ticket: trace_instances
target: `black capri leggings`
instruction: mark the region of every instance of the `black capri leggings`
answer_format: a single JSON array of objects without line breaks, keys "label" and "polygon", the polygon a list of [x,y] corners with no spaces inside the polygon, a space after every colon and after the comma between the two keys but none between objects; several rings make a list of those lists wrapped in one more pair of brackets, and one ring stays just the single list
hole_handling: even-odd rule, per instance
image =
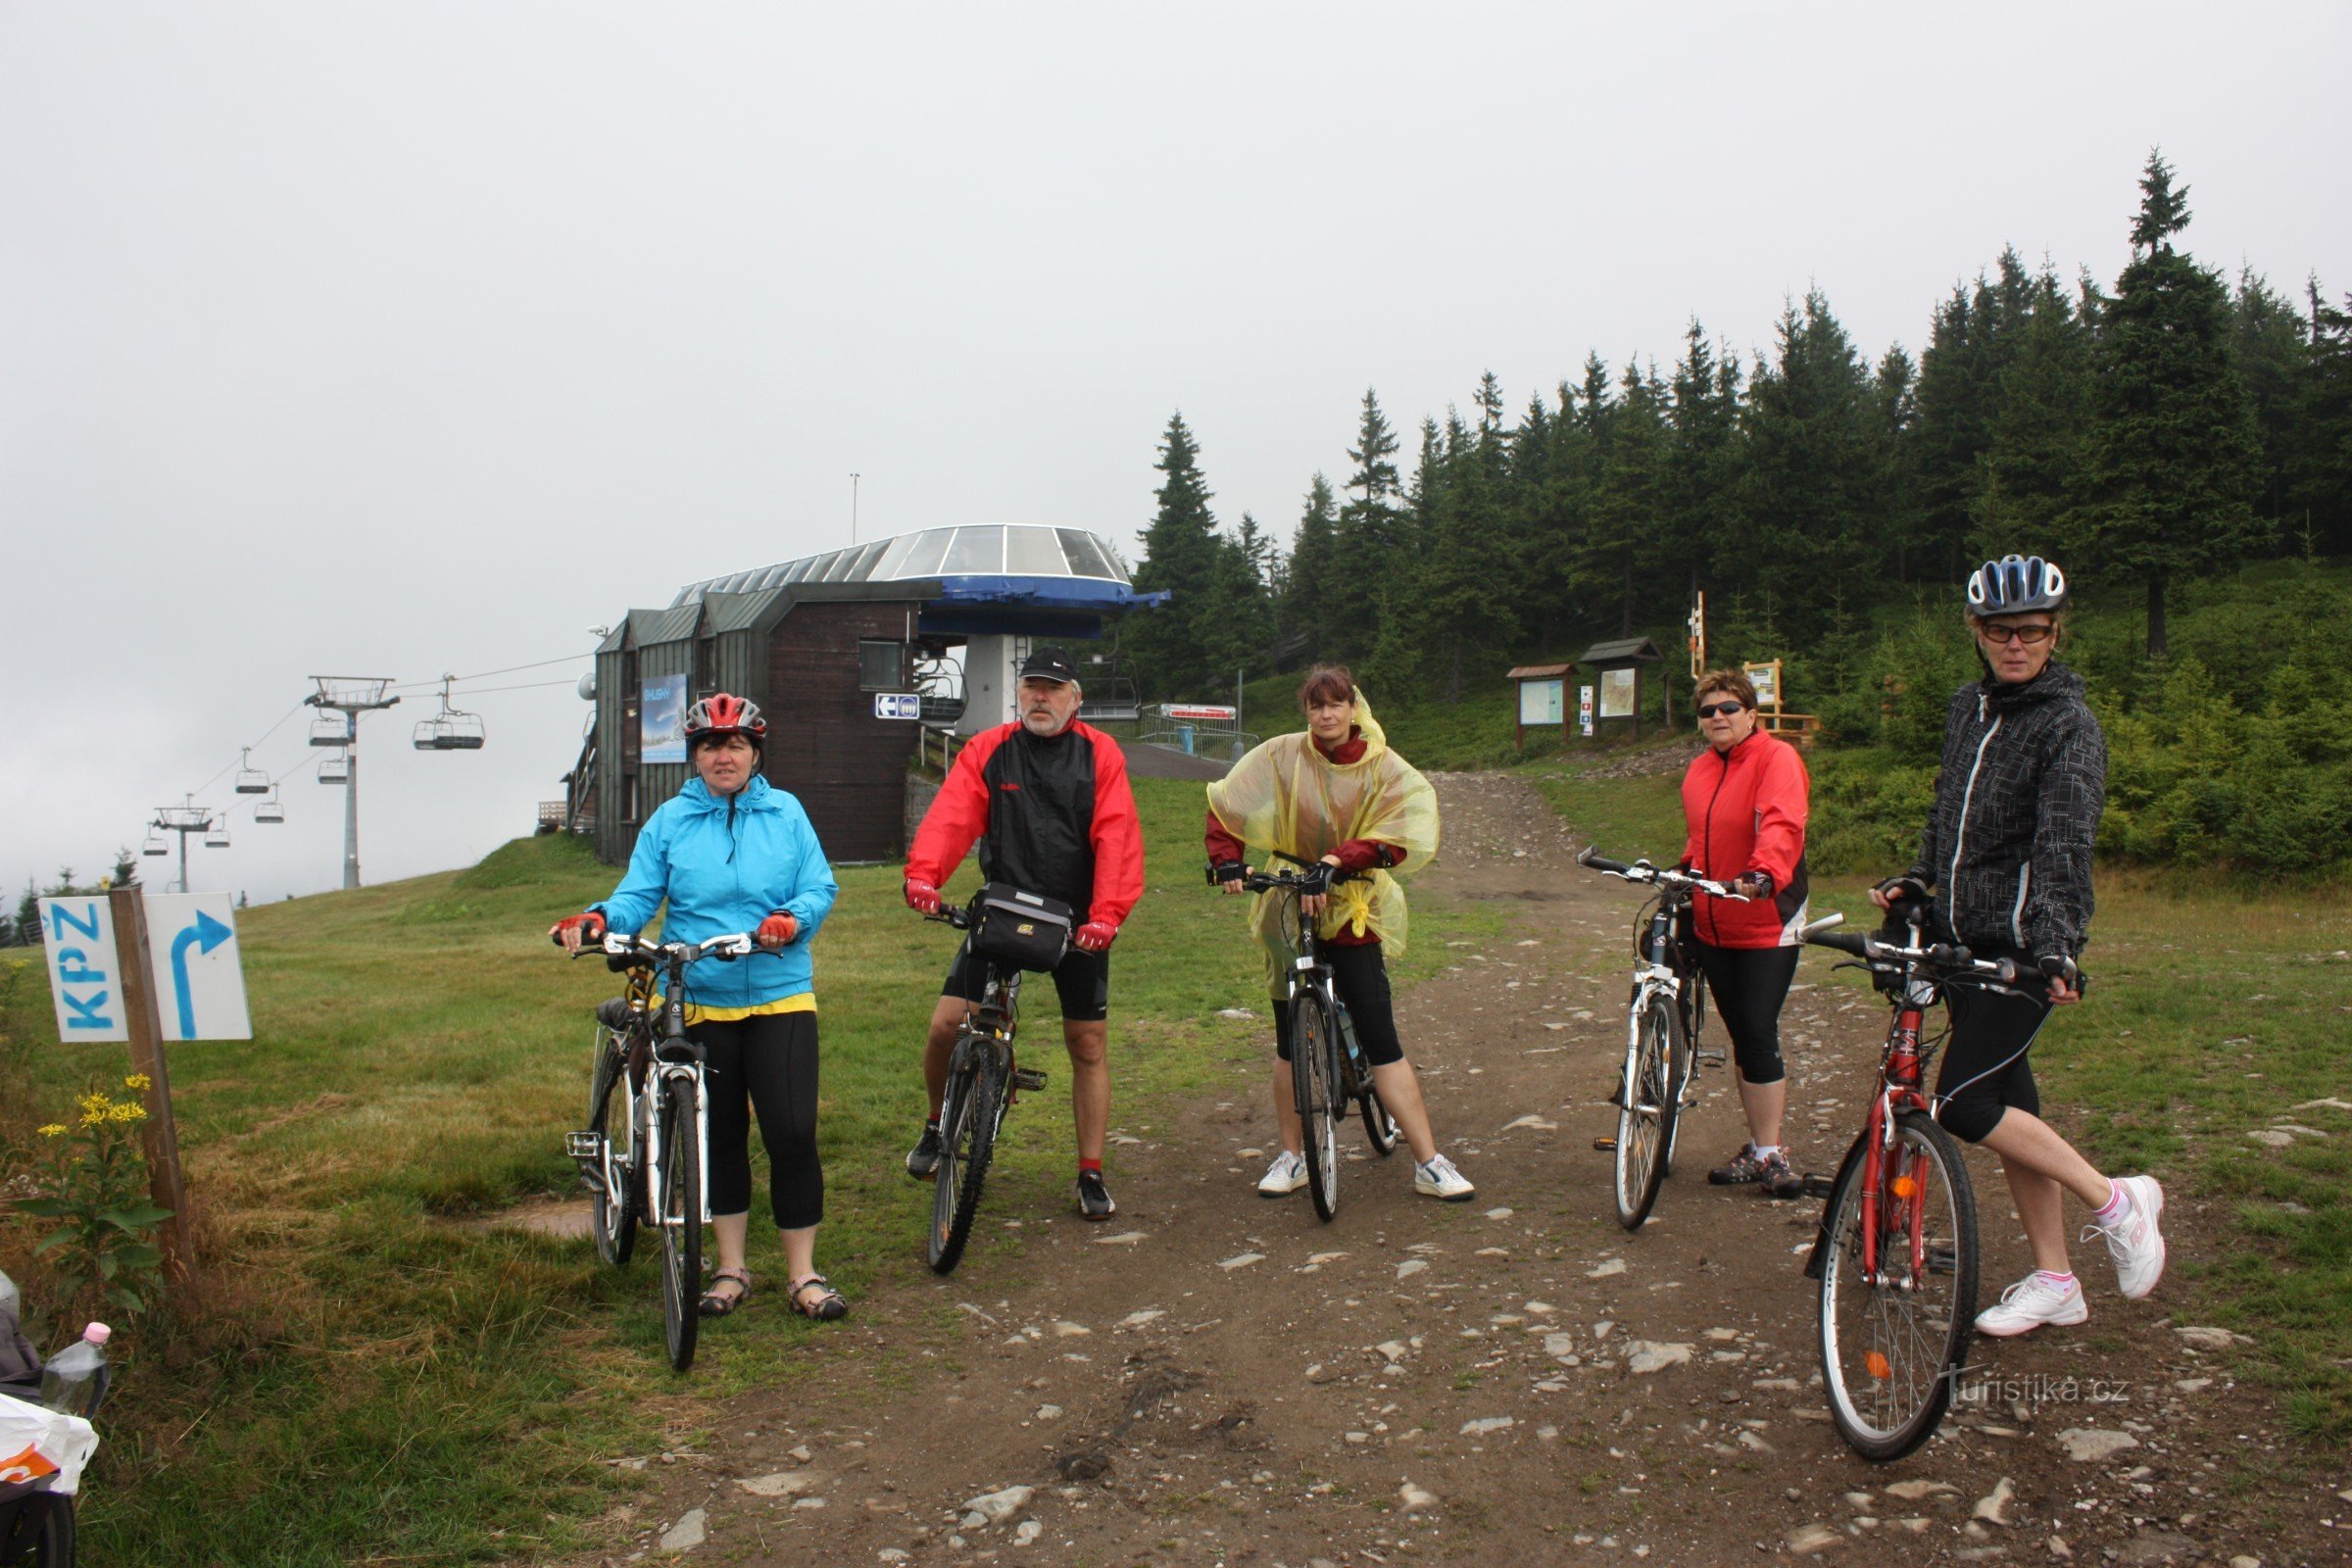
[{"label": "black capri leggings", "polygon": [[[1324,945],[1319,952],[1333,971],[1336,992],[1349,1014],[1359,1046],[1372,1065],[1387,1065],[1402,1060],[1403,1054],[1394,1018],[1393,1000],[1381,946],[1377,941],[1361,945]],[[1286,1062],[1292,1060],[1292,1023],[1289,1006],[1277,1000],[1275,1009],[1277,1057]]]},{"label": "black capri leggings", "polygon": [[816,1014],[806,1011],[699,1022],[687,1034],[706,1049],[710,1129],[710,1204],[714,1216],[749,1212],[752,1185],[748,1143],[751,1114],[755,1108],[770,1165],[770,1196],[774,1221],[781,1230],[814,1227],[823,1216],[823,1175],[816,1143],[818,1063]]},{"label": "black capri leggings", "polygon": [[[2026,994],[1956,985],[1947,990],[1950,1030],[1935,1093],[1936,1118],[1956,1137],[1972,1145],[1984,1141],[2012,1107],[2038,1115],[2040,1104],[2028,1054],[2051,1005],[2029,978]],[[2032,961],[2018,956],[2031,975]],[[1979,956],[1999,956],[1980,950]]]},{"label": "black capri leggings", "polygon": [[1716,1008],[1732,1040],[1740,1077],[1749,1085],[1780,1083],[1787,1075],[1780,1052],[1778,1020],[1796,970],[1800,950],[1796,945],[1755,949],[1721,948],[1693,939],[1692,947],[1715,1001]]}]

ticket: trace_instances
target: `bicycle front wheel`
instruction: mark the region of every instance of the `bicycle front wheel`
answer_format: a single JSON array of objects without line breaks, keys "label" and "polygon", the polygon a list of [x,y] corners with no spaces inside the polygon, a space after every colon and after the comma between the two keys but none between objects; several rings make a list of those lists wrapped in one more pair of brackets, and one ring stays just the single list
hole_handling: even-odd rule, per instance
[{"label": "bicycle front wheel", "polygon": [[665,1343],[670,1363],[677,1372],[689,1370],[696,1352],[702,1277],[704,1177],[693,1081],[683,1076],[665,1080],[661,1103],[662,1127],[656,1183],[662,1246]]},{"label": "bicycle front wheel", "polygon": [[1384,1157],[1393,1152],[1400,1135],[1398,1126],[1389,1112],[1378,1091],[1367,1079],[1361,1091],[1360,1110],[1368,1141],[1376,1153]]},{"label": "bicycle front wheel", "polygon": [[933,1214],[926,1247],[927,1263],[936,1274],[952,1273],[963,1253],[981,1198],[1004,1102],[1005,1080],[1003,1060],[989,1043],[974,1039],[958,1052],[960,1063],[953,1073],[943,1102],[941,1132],[942,1155],[935,1177]]},{"label": "bicycle front wheel", "polygon": [[591,1232],[600,1259],[613,1266],[625,1264],[632,1255],[638,1217],[634,1184],[628,1163],[633,1145],[629,1125],[630,1103],[621,1039],[599,1027],[586,1128],[601,1139],[602,1155],[594,1169],[583,1169],[583,1179],[591,1194]]},{"label": "bicycle front wheel", "polygon": [[1821,1365],[1835,1422],[1848,1445],[1869,1460],[1885,1462],[1906,1455],[1933,1435],[1949,1403],[1973,1335],[1979,1262],[1976,1203],[1957,1142],[1925,1111],[1902,1112],[1879,1181],[1875,1275],[1866,1269],[1864,1232],[1865,1160],[1850,1160],[1830,1199],[1819,1304]]},{"label": "bicycle front wheel", "polygon": [[1338,1200],[1338,1127],[1348,1111],[1342,1081],[1341,1045],[1337,1024],[1320,994],[1310,988],[1299,992],[1293,1002],[1292,1073],[1295,1101],[1301,1123],[1309,1188],[1318,1217],[1327,1222],[1335,1216]]},{"label": "bicycle front wheel", "polygon": [[1639,1229],[1650,1214],[1664,1176],[1677,1121],[1679,1088],[1674,1079],[1681,1027],[1668,999],[1652,996],[1637,1014],[1621,1102],[1615,1150],[1614,1194],[1618,1222],[1629,1231]]},{"label": "bicycle front wheel", "polygon": [[[1684,1119],[1683,1112],[1694,1104],[1691,1094],[1696,1064],[1698,1013],[1695,1008],[1688,1016],[1676,1011],[1673,1044],[1669,1056],[1675,1113],[1667,1125],[1662,1164],[1662,1175],[1671,1177]],[[1688,986],[1699,985],[1694,975],[1684,982]]]}]

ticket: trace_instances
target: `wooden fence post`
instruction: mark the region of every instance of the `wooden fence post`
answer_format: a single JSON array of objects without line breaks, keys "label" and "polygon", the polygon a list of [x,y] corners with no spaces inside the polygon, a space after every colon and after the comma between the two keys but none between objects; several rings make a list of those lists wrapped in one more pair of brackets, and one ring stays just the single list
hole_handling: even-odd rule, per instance
[{"label": "wooden fence post", "polygon": [[189,1228],[186,1196],[178,1152],[159,1009],[150,967],[149,935],[142,890],[133,884],[109,891],[133,1071],[146,1077],[145,1102],[148,1113],[140,1128],[154,1205],[172,1211],[160,1227],[159,1238],[167,1280],[179,1284],[192,1276],[195,1261]]}]

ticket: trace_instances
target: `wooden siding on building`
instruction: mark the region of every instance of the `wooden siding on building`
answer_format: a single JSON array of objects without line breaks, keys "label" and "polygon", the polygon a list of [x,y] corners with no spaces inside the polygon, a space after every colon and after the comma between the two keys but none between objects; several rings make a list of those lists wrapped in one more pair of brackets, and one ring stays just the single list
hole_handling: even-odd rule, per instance
[{"label": "wooden siding on building", "polygon": [[845,861],[888,861],[905,855],[904,798],[918,726],[910,721],[875,718],[872,691],[860,689],[858,644],[865,639],[905,643],[916,606],[900,602],[798,604],[778,625],[769,643],[768,690],[771,726],[764,767],[771,782],[799,797],[832,858]]}]

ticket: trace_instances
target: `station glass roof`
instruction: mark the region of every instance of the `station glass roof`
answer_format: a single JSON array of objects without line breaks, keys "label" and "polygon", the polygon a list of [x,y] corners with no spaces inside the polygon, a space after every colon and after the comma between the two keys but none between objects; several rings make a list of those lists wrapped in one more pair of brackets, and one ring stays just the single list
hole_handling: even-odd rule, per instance
[{"label": "station glass roof", "polygon": [[1128,573],[1102,538],[1086,530],[1036,524],[1001,523],[926,529],[704,581],[682,588],[673,605],[696,603],[707,593],[755,592],[802,582],[888,582],[906,580],[947,580],[952,592],[955,578],[1064,578],[1129,585]]}]

